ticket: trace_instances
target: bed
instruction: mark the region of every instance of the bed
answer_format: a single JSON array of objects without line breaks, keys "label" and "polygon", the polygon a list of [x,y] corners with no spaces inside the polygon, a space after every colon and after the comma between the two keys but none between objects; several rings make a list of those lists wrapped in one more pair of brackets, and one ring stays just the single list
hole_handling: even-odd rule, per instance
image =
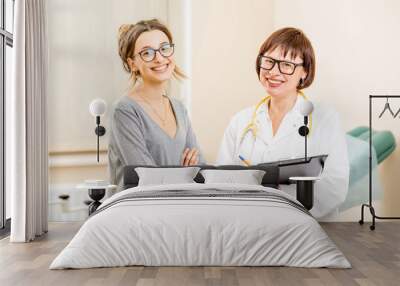
[{"label": "bed", "polygon": [[[89,268],[96,267],[112,267],[136,265],[153,266],[277,266],[351,268],[350,264],[343,254],[330,239],[318,223],[302,205],[291,197],[271,186],[276,182],[279,170],[268,165],[269,172],[262,179],[262,185],[203,183],[168,184],[145,186],[132,186],[132,179],[137,181],[137,176],[131,176],[125,182],[128,188],[105,200],[95,213],[91,215],[71,241],[50,265],[50,269]],[[133,175],[135,167],[126,169]]]}]

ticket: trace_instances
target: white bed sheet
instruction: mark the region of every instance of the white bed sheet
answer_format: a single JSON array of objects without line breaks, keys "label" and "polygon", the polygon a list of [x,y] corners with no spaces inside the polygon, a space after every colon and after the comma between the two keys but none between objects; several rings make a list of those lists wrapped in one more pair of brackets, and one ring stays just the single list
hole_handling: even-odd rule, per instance
[{"label": "white bed sheet", "polygon": [[260,186],[231,184],[180,184],[174,185],[136,187],[121,192],[106,200],[100,207],[105,209],[87,220],[72,240],[50,265],[50,269],[106,267],[135,265],[156,266],[281,266],[349,268],[350,264],[313,217],[289,205],[267,200],[250,198],[194,198],[148,199],[125,201],[112,205],[113,201],[121,197],[134,192],[173,190],[203,190],[208,188],[229,191],[238,190],[262,190],[271,194],[278,194],[293,200],[291,196],[287,195],[281,191]]}]

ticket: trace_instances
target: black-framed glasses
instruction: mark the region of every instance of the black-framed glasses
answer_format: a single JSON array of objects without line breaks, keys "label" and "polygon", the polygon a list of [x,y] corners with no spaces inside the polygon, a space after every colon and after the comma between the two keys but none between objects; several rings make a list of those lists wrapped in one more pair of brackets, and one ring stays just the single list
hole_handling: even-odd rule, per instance
[{"label": "black-framed glasses", "polygon": [[273,58],[266,56],[259,55],[259,67],[265,70],[272,70],[274,67],[277,62],[280,73],[287,75],[292,75],[295,71],[298,66],[303,66],[303,63],[295,63],[287,61],[277,60]]},{"label": "black-framed glasses", "polygon": [[174,51],[174,44],[172,43],[165,43],[160,46],[159,49],[147,48],[139,52],[135,55],[133,56],[139,55],[143,61],[148,62],[150,62],[154,60],[156,56],[157,51],[158,52],[164,57],[169,57],[173,55]]}]

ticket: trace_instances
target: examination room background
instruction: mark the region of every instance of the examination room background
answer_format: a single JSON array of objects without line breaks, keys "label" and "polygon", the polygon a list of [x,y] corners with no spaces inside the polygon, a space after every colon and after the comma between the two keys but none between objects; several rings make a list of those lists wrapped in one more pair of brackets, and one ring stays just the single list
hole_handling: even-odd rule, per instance
[{"label": "examination room background", "polygon": [[[89,103],[95,98],[103,98],[108,103],[108,111],[102,122],[107,129],[111,104],[128,89],[128,76],[123,70],[117,51],[117,29],[122,24],[157,17],[170,27],[175,37],[177,62],[190,77],[183,84],[173,83],[169,91],[183,100],[189,110],[194,129],[207,160],[214,163],[224,130],[233,114],[247,106],[254,105],[264,94],[254,70],[255,57],[262,42],[272,31],[285,26],[293,26],[302,29],[313,43],[317,59],[317,73],[314,85],[305,92],[313,100],[329,104],[339,111],[345,131],[361,125],[368,125],[368,94],[400,94],[400,39],[397,35],[400,25],[400,2],[395,0],[390,1],[354,0],[349,1],[287,0],[233,0],[227,1],[217,0],[190,1],[180,0],[121,0],[117,1],[101,0],[48,0],[49,66],[49,135],[50,167],[49,210],[50,220],[80,220],[87,214],[87,206],[81,204],[87,194],[76,189],[76,185],[87,179],[107,179],[107,162],[106,157],[108,136],[101,138],[101,163],[96,162],[96,140],[94,132],[95,121],[88,111]],[[400,194],[395,188],[400,185],[400,176],[396,175],[400,167],[400,152],[399,148],[378,167],[383,189],[383,198],[378,204],[378,210],[382,215],[399,216]],[[383,118],[374,120],[374,127],[380,130],[387,129],[393,131],[397,140],[400,133],[400,119]],[[358,221],[359,217],[359,206],[342,213],[338,220]],[[71,195],[68,201],[60,200],[58,196],[64,193]],[[400,100],[392,102],[395,109],[400,108]],[[383,109],[383,102],[376,105]]]}]

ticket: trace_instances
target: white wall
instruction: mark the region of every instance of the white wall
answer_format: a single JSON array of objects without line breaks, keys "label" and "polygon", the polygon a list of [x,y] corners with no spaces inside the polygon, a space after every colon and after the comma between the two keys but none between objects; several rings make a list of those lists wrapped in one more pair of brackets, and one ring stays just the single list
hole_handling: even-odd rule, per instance
[{"label": "white wall", "polygon": [[187,0],[172,0],[168,2],[167,12],[168,14],[168,27],[173,35],[175,47],[174,59],[178,65],[188,78],[183,81],[172,80],[170,85],[169,94],[180,99],[186,106],[189,112],[191,111],[191,79],[192,57],[192,35],[191,31],[192,19],[192,8],[191,1]]}]

